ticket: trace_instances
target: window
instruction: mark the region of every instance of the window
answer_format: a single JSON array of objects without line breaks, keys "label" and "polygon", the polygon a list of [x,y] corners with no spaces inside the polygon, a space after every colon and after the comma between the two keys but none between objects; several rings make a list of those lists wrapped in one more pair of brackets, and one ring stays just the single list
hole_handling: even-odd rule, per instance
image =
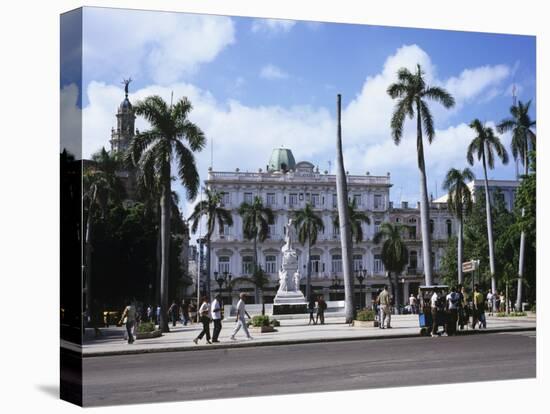
[{"label": "window", "polygon": [[436,270],[438,269],[438,264],[436,260],[437,258],[434,252],[432,250],[431,255],[431,259],[432,265],[435,271]]},{"label": "window", "polygon": [[409,252],[409,267],[413,269],[416,269],[418,265],[418,261],[417,252],[413,250]]},{"label": "window", "polygon": [[337,208],[337,194],[333,194],[332,199],[332,206],[333,208]]},{"label": "window", "polygon": [[382,261],[381,256],[380,254],[375,254],[374,257],[374,273],[383,273],[384,269]]},{"label": "window", "polygon": [[400,223],[401,221],[402,220],[398,217],[395,218],[395,223]]},{"label": "window", "polygon": [[452,223],[450,219],[448,219],[446,220],[447,236],[450,238],[452,235]]},{"label": "window", "polygon": [[408,224],[415,224],[415,226],[417,222],[416,218],[412,217],[414,218],[409,218],[408,222],[410,223]]},{"label": "window", "polygon": [[342,271],[342,259],[341,255],[332,255],[332,268],[331,266],[332,273],[341,273]]},{"label": "window", "polygon": [[382,195],[378,194],[375,194],[374,197],[374,209],[377,210],[383,209],[383,202]]},{"label": "window", "polygon": [[430,234],[433,234],[434,233],[435,223],[434,225],[434,220],[432,219],[431,218],[429,224],[430,230]]},{"label": "window", "polygon": [[353,255],[353,271],[357,271],[362,270],[363,266],[363,256],[361,255]]},{"label": "window", "polygon": [[231,198],[230,193],[224,192],[221,195],[221,204],[222,208],[224,206],[230,205]]},{"label": "window", "polygon": [[340,233],[339,226],[338,226],[333,223],[332,226],[332,231],[333,237],[334,239],[338,238],[338,237]]},{"label": "window", "polygon": [[289,206],[292,207],[297,205],[298,203],[298,195],[295,193],[289,195]]},{"label": "window", "polygon": [[319,194],[312,194],[311,197],[311,204],[314,208],[315,207],[320,205],[320,201]]},{"label": "window", "polygon": [[253,266],[253,257],[251,256],[243,256],[242,261],[242,273],[246,275],[248,275],[252,274]]},{"label": "window", "polygon": [[220,256],[218,259],[218,271],[221,275],[222,274],[226,272],[229,273],[230,271],[230,257],[226,256]]},{"label": "window", "polygon": [[275,206],[276,202],[276,197],[275,193],[267,193],[266,202],[268,207],[269,206]]},{"label": "window", "polygon": [[317,274],[321,271],[320,260],[320,255],[311,255],[310,258],[311,266],[311,270],[312,274]]},{"label": "window", "polygon": [[380,224],[381,226],[381,221],[378,220],[374,222],[374,234],[377,234],[379,232]]},{"label": "window", "polygon": [[408,229],[408,233],[409,239],[414,240],[416,239],[416,226],[409,226]]},{"label": "window", "polygon": [[268,238],[275,238],[277,235],[277,231],[276,224],[271,224],[269,225],[268,226]]},{"label": "window", "polygon": [[272,274],[276,273],[277,269],[276,260],[276,256],[274,255],[267,255],[265,259],[265,269],[267,273],[271,273]]},{"label": "window", "polygon": [[223,225],[223,230],[220,228],[219,234],[224,236],[228,236],[231,235],[231,226],[229,226],[226,224]]},{"label": "window", "polygon": [[354,201],[356,206],[361,206],[362,200],[361,194],[355,194],[353,195],[353,199]]},{"label": "window", "polygon": [[251,193],[244,193],[244,202],[250,204],[254,203],[253,202],[253,194]]}]

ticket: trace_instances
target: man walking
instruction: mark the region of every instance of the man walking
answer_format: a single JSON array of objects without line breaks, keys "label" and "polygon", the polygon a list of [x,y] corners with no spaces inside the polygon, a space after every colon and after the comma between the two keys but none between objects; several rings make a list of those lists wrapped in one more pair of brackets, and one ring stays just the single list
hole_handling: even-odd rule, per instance
[{"label": "man walking", "polygon": [[202,322],[203,328],[199,335],[192,341],[196,344],[200,341],[205,334],[206,336],[206,342],[211,345],[210,338],[210,331],[209,326],[210,320],[209,316],[210,312],[210,309],[208,297],[204,296],[202,299],[202,303],[199,309],[200,321]]},{"label": "man walking", "polygon": [[182,323],[185,327],[189,321],[189,305],[186,300],[182,300],[181,311],[182,319]]},{"label": "man walking", "polygon": [[380,324],[379,328],[384,329],[385,320],[388,320],[387,324],[387,328],[391,328],[391,306],[390,295],[387,288],[387,285],[384,285],[384,288],[380,294],[378,298],[380,309]]},{"label": "man walking", "polygon": [[220,342],[218,338],[222,328],[221,318],[222,300],[221,295],[217,294],[212,304],[212,319],[214,324],[214,328],[213,332],[212,341],[214,343]]},{"label": "man walking", "polygon": [[327,307],[327,305],[324,299],[324,295],[320,295],[318,299],[317,308],[317,312],[316,319],[315,323],[320,322],[320,324],[324,324],[325,320],[324,317],[324,313]]},{"label": "man walking", "polygon": [[242,292],[239,294],[240,299],[237,304],[236,326],[235,327],[233,333],[230,337],[231,340],[236,340],[235,336],[242,326],[244,332],[246,336],[249,340],[253,339],[248,330],[246,323],[245,316],[250,319],[250,315],[248,313],[245,308],[245,301],[246,293]]},{"label": "man walking", "polygon": [[417,314],[417,300],[413,293],[411,293],[409,299],[409,304],[411,311],[412,314]]},{"label": "man walking", "polygon": [[308,325],[310,325],[313,321],[313,324],[317,324],[317,323],[313,315],[314,315],[315,308],[316,304],[315,298],[312,294],[308,303],[309,320]]},{"label": "man walking", "polygon": [[128,344],[132,344],[134,341],[133,331],[134,325],[136,321],[136,309],[132,304],[130,300],[128,300],[127,305],[124,310],[120,320],[118,324],[125,324],[126,330],[127,330]]},{"label": "man walking", "polygon": [[479,290],[478,284],[474,285],[473,302],[474,309],[473,322],[473,329],[479,321],[479,327],[483,327],[486,328],[485,309],[484,305],[485,300],[483,294]]},{"label": "man walking", "polygon": [[176,327],[176,322],[178,318],[179,309],[177,305],[175,300],[173,300],[173,302],[168,311],[168,315],[172,321],[172,326],[175,327]]},{"label": "man walking", "polygon": [[447,325],[446,330],[447,334],[451,336],[456,334],[456,330],[458,313],[458,309],[460,305],[460,295],[457,291],[456,287],[452,287],[450,293],[446,297],[447,316]]}]

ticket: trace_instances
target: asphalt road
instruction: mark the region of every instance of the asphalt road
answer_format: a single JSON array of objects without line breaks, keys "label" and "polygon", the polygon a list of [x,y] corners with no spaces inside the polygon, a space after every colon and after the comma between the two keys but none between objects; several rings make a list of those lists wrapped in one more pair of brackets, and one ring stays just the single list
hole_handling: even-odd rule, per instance
[{"label": "asphalt road", "polygon": [[535,331],[517,333],[489,334],[434,338],[425,337],[401,339],[367,340],[236,349],[209,350],[85,358],[83,362],[84,406],[90,406],[240,397],[294,393],[317,392],[460,382],[530,378],[536,375],[536,356]]}]

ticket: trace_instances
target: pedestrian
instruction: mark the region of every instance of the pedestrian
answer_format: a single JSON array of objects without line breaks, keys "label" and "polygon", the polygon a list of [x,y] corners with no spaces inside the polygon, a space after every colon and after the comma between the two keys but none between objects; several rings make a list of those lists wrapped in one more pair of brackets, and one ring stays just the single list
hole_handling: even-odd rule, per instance
[{"label": "pedestrian", "polygon": [[502,291],[501,293],[495,294],[495,312],[500,312],[501,305]]},{"label": "pedestrian", "polygon": [[507,304],[507,299],[503,292],[501,292],[500,297],[500,312],[506,312]]},{"label": "pedestrian", "polygon": [[212,340],[213,343],[221,342],[218,339],[218,338],[222,328],[222,323],[221,321],[222,317],[221,313],[222,307],[222,299],[220,294],[217,294],[212,304],[212,318],[214,325]]},{"label": "pedestrian", "polygon": [[146,311],[146,320],[149,322],[153,322],[153,311],[151,305],[148,305]]},{"label": "pedestrian", "polygon": [[317,306],[316,323],[319,322],[320,324],[324,324],[325,322],[324,314],[327,307],[327,305],[322,294],[318,297]]},{"label": "pedestrian", "polygon": [[235,336],[240,329],[242,327],[247,339],[251,340],[253,339],[249,332],[246,324],[245,315],[250,319],[250,316],[246,310],[245,303],[246,293],[241,292],[239,296],[239,300],[237,306],[236,325],[232,334],[230,337],[231,340],[236,340]]},{"label": "pedestrian", "polygon": [[157,305],[155,314],[156,318],[156,322],[155,323],[160,326],[161,309],[160,305]]},{"label": "pedestrian", "polygon": [[437,291],[434,291],[430,299],[430,304],[432,319],[432,331],[431,336],[434,337],[438,336],[438,309],[437,309],[439,297]]},{"label": "pedestrian", "polygon": [[461,330],[465,329],[464,328],[465,324],[467,324],[466,308],[467,304],[466,303],[465,290],[463,286],[459,284],[457,288],[457,292],[459,296],[458,313],[457,312],[458,320],[458,324]]},{"label": "pedestrian", "polygon": [[189,307],[190,319],[191,323],[197,322],[196,321],[196,305],[194,301],[192,300]]},{"label": "pedestrian", "polygon": [[380,315],[379,320],[380,318],[379,328],[384,330],[385,321],[387,317],[387,328],[391,328],[391,306],[390,295],[387,288],[386,284],[381,292],[378,297],[378,301],[380,309]]},{"label": "pedestrian", "polygon": [[473,321],[472,323],[474,330],[477,323],[479,322],[479,328],[483,327],[486,328],[485,309],[485,302],[483,294],[480,292],[478,284],[474,285],[473,302]]},{"label": "pedestrian", "polygon": [[210,338],[210,331],[209,326],[210,320],[209,315],[210,311],[210,307],[208,297],[204,296],[202,299],[202,303],[199,309],[200,320],[202,324],[203,328],[199,334],[193,341],[196,345],[200,339],[201,340],[206,334],[206,342],[211,345]]},{"label": "pedestrian", "polygon": [[317,323],[314,317],[314,313],[316,304],[315,297],[312,295],[310,298],[308,305],[309,316],[309,320],[308,325],[310,325],[313,321],[313,324],[317,324]]},{"label": "pedestrian", "polygon": [[409,299],[409,304],[411,311],[412,314],[417,314],[417,300],[413,293],[411,293]]},{"label": "pedestrian", "polygon": [[446,331],[448,335],[455,335],[456,333],[457,320],[458,316],[458,311],[460,304],[460,295],[457,291],[457,287],[452,287],[450,293],[446,297],[447,319]]},{"label": "pedestrian", "polygon": [[124,310],[120,319],[119,324],[125,324],[127,336],[128,344],[133,344],[134,340],[133,330],[136,319],[136,310],[134,305],[128,299],[127,304]]},{"label": "pedestrian", "polygon": [[182,323],[185,327],[186,326],[189,321],[189,305],[186,300],[183,300],[182,303],[181,307]]},{"label": "pedestrian", "polygon": [[179,308],[177,305],[176,300],[173,300],[172,304],[169,309],[168,311],[168,315],[170,319],[172,322],[172,326],[175,327],[176,327],[176,322],[178,318]]},{"label": "pedestrian", "polygon": [[494,311],[494,295],[492,292],[492,290],[489,290],[486,297],[487,301],[487,308],[489,311],[489,315],[490,313],[491,317]]}]

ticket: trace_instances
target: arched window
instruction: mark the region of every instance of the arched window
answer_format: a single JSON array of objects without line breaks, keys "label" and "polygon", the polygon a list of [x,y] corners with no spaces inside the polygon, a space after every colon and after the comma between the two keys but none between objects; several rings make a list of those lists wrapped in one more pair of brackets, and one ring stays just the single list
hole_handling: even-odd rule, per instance
[{"label": "arched window", "polygon": [[267,273],[272,274],[276,273],[277,269],[276,260],[276,256],[274,255],[266,255],[265,260],[265,269]]},{"label": "arched window", "polygon": [[338,273],[342,272],[342,256],[340,255],[334,254],[336,255],[332,255],[332,273]]}]

